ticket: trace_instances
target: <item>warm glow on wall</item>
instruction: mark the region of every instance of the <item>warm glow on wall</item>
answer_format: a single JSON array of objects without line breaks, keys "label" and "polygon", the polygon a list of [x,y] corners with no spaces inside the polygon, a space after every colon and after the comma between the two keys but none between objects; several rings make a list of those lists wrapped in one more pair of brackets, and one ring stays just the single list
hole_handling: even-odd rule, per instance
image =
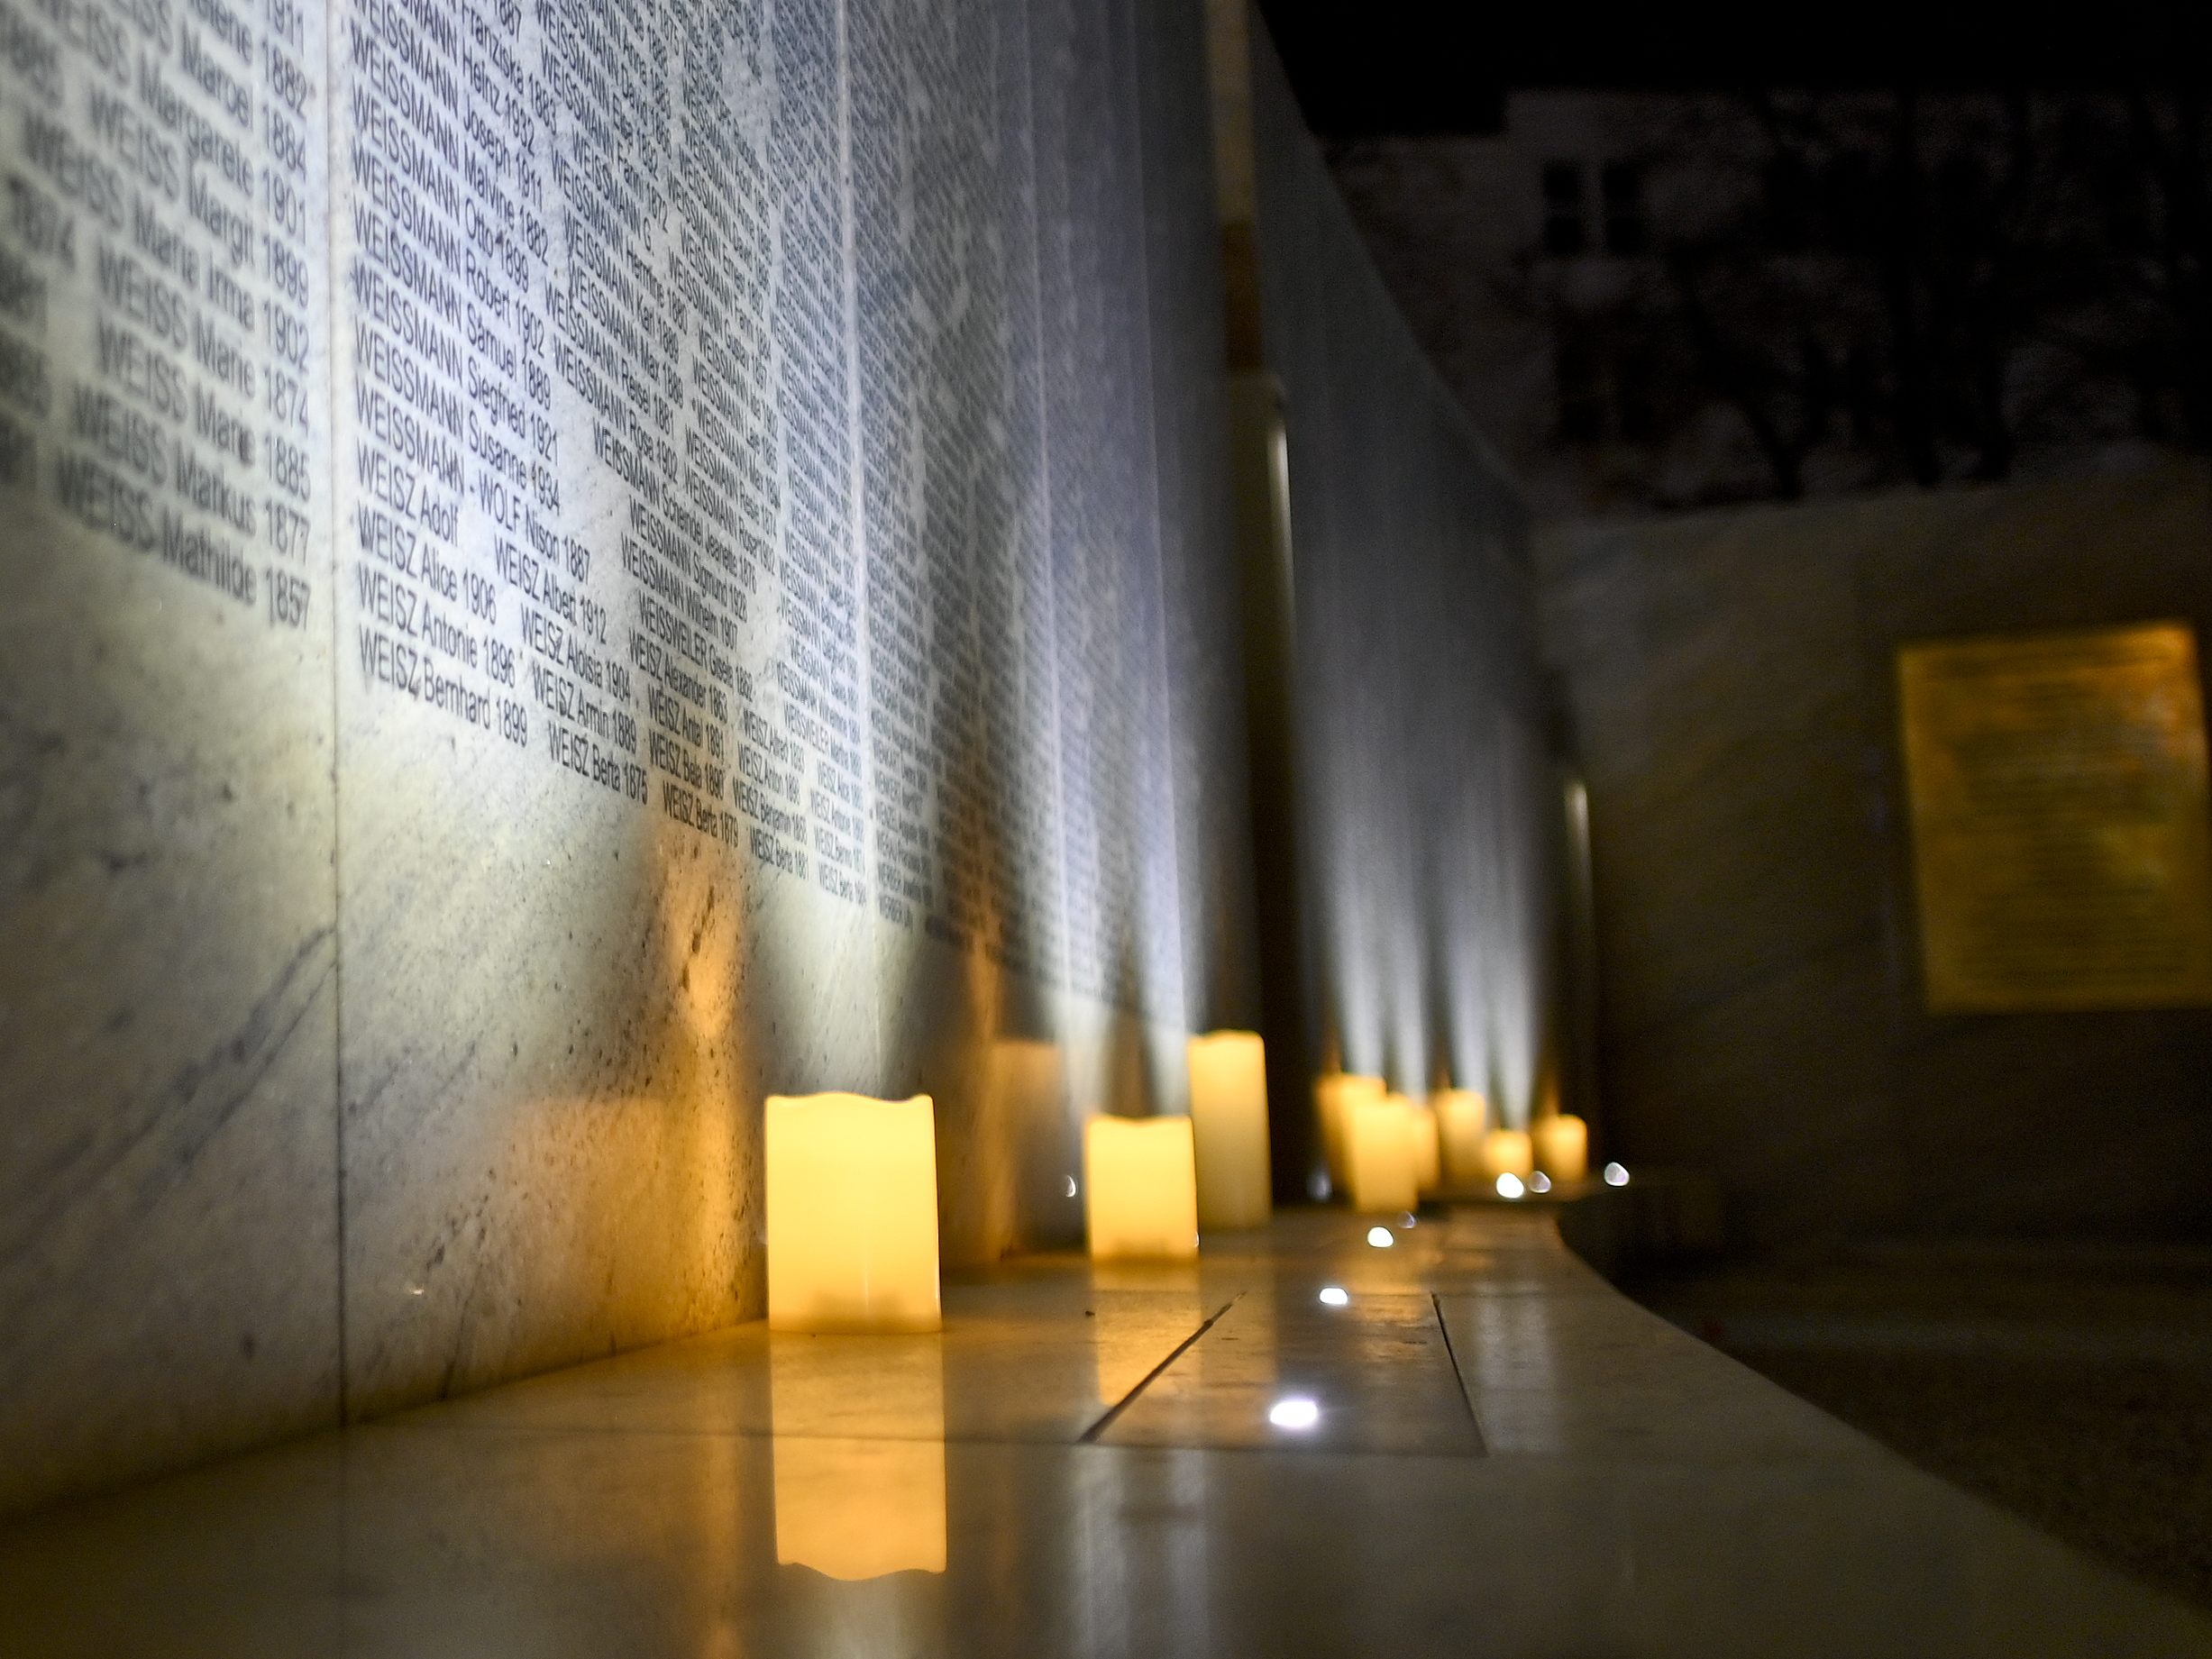
[{"label": "warm glow on wall", "polygon": [[1524,1183],[1535,1172],[1531,1136],[1525,1131],[1501,1128],[1489,1133],[1484,1140],[1484,1169],[1485,1176],[1494,1182],[1498,1176],[1511,1174]]},{"label": "warm glow on wall", "polygon": [[1264,1044],[1257,1033],[1221,1031],[1191,1037],[1187,1045],[1191,1117],[1194,1144],[1199,1226],[1205,1231],[1248,1229],[1266,1226],[1271,1214],[1267,1108]]},{"label": "warm glow on wall", "polygon": [[1332,1187],[1341,1191],[1350,1184],[1346,1155],[1346,1124],[1351,1104],[1360,1100],[1380,1100],[1387,1092],[1387,1084],[1379,1077],[1335,1072],[1317,1079],[1315,1090],[1327,1170]]},{"label": "warm glow on wall", "polygon": [[1533,1126],[1535,1161],[1555,1182],[1579,1182],[1587,1179],[1587,1129],[1585,1121],[1577,1116],[1561,1114],[1538,1120]]},{"label": "warm glow on wall", "polygon": [[1377,1098],[1356,1098],[1349,1103],[1345,1121],[1346,1156],[1351,1204],[1357,1210],[1369,1212],[1412,1210],[1419,1201],[1418,1170],[1412,1107],[1403,1096],[1389,1095]]},{"label": "warm glow on wall", "polygon": [[927,1095],[899,1102],[829,1093],[799,1098],[771,1097],[766,1103],[765,1131],[768,1318],[773,1330],[828,1332],[932,1331],[940,1327],[935,1145],[932,1102]]},{"label": "warm glow on wall", "polygon": [[1101,1115],[1086,1124],[1084,1190],[1090,1252],[1094,1258],[1187,1259],[1197,1255],[1197,1199],[1192,1121],[1187,1117],[1172,1116],[1137,1120]]},{"label": "warm glow on wall", "polygon": [[1485,1177],[1483,1142],[1488,1123],[1488,1104],[1478,1091],[1448,1089],[1436,1091],[1430,1099],[1438,1119],[1444,1172],[1453,1182],[1462,1184],[1480,1183]]}]

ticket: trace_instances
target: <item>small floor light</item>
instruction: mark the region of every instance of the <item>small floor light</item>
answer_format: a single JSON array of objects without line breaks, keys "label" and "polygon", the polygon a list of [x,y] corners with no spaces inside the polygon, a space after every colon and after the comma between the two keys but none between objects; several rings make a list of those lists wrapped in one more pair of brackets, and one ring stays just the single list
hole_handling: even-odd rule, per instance
[{"label": "small floor light", "polygon": [[1410,1104],[1401,1096],[1391,1095],[1378,1099],[1356,1099],[1350,1103],[1345,1123],[1345,1149],[1351,1200],[1354,1209],[1369,1213],[1412,1210],[1419,1202],[1413,1117]]},{"label": "small floor light", "polygon": [[1510,1173],[1524,1183],[1535,1170],[1531,1136],[1525,1131],[1499,1128],[1485,1136],[1484,1145],[1485,1174],[1494,1181],[1500,1175]]},{"label": "small floor light", "polygon": [[1190,1112],[1196,1169],[1198,1224],[1202,1231],[1252,1229],[1267,1225],[1271,1213],[1267,1103],[1264,1044],[1259,1035],[1242,1031],[1220,1031],[1190,1038],[1186,1048],[1190,1089]]},{"label": "small floor light", "polygon": [[1624,1166],[1617,1162],[1610,1162],[1604,1167],[1603,1178],[1606,1185],[1613,1187],[1622,1187],[1630,1183],[1630,1174]]},{"label": "small floor light", "polygon": [[1580,1117],[1562,1114],[1539,1119],[1533,1126],[1535,1162],[1555,1181],[1578,1183],[1587,1178],[1588,1136],[1586,1124]]},{"label": "small floor light", "polygon": [[891,1102],[852,1094],[825,1093],[803,1098],[770,1097],[765,1108],[766,1231],[769,1325],[772,1330],[823,1332],[932,1331],[941,1328],[933,1108],[928,1096]]},{"label": "small floor light", "polygon": [[1090,1252],[1093,1258],[1191,1259],[1198,1253],[1197,1199],[1192,1120],[1184,1116],[1132,1119],[1101,1115],[1086,1125],[1084,1190]]}]

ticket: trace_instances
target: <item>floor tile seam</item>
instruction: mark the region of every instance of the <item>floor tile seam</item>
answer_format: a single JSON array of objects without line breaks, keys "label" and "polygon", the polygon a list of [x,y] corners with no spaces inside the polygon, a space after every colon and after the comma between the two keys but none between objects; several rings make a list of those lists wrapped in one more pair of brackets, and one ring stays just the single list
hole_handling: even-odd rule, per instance
[{"label": "floor tile seam", "polygon": [[1100,1437],[1144,1390],[1195,1345],[1243,1299],[1245,1292],[1239,1291],[1232,1296],[1135,1384],[1120,1399],[1111,1404],[1079,1436],[1077,1445],[1096,1445]]},{"label": "floor tile seam", "polygon": [[1441,1296],[1432,1292],[1429,1299],[1461,1400],[1476,1439],[1477,1455],[1488,1455],[1489,1439],[1484,1429],[1480,1414],[1460,1363],[1443,1308]]}]

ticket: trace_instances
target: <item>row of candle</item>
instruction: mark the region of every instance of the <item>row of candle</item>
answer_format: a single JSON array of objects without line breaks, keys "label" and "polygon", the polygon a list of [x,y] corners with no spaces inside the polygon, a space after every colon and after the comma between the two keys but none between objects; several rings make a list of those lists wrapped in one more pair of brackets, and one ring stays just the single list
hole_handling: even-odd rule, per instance
[{"label": "row of candle", "polygon": [[1573,1184],[1587,1179],[1587,1129],[1583,1118],[1564,1113],[1540,1117],[1527,1131],[1490,1126],[1487,1102],[1479,1092],[1452,1089],[1439,1089],[1424,1104],[1391,1090],[1382,1078],[1339,1073],[1317,1080],[1316,1098],[1330,1189],[1346,1193],[1354,1209],[1378,1213],[1413,1208],[1421,1195],[1440,1190],[1447,1182],[1493,1184],[1504,1175],[1526,1183],[1540,1167],[1550,1181]]},{"label": "row of candle", "polygon": [[[940,1328],[934,1112],[929,1096],[889,1102],[850,1094],[769,1098],[764,1124],[769,1323],[773,1329],[801,1331],[929,1331]],[[1272,1212],[1263,1039],[1248,1032],[1220,1032],[1189,1039],[1190,1114],[1138,1119],[1095,1116],[1085,1127],[1083,1193],[1090,1252],[1098,1258],[1188,1259],[1196,1255],[1200,1233],[1265,1226]]]},{"label": "row of candle", "polygon": [[[850,1094],[769,1098],[765,1117],[768,1313],[771,1328],[801,1331],[929,1331],[940,1328],[934,1108],[929,1096],[891,1102]],[[1097,1258],[1189,1259],[1197,1253],[1200,1233],[1265,1226],[1271,1213],[1266,1058],[1261,1037],[1248,1032],[1220,1032],[1189,1039],[1189,1116],[1092,1118],[1085,1126],[1083,1192],[1089,1250]],[[1362,1212],[1407,1212],[1451,1178],[1528,1181],[1540,1165],[1553,1181],[1580,1182],[1586,1175],[1587,1134],[1580,1118],[1559,1114],[1537,1120],[1532,1132],[1487,1127],[1487,1103],[1473,1091],[1444,1089],[1419,1106],[1376,1078],[1339,1074],[1321,1079],[1315,1088],[1331,1181]]]}]

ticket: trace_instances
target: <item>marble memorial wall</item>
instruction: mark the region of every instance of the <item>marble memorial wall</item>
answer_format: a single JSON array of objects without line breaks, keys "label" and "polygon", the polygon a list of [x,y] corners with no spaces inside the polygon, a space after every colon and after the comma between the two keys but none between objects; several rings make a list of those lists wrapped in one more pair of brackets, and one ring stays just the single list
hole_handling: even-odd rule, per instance
[{"label": "marble memorial wall", "polygon": [[[1183,1033],[1253,1018],[1238,649],[1220,458],[1220,322],[1198,16],[1157,0],[0,0],[0,861],[13,947],[1,969],[0,1506],[743,1317],[761,1304],[759,1098],[824,1086],[937,1095],[950,1259],[1075,1235],[1076,1124],[1101,1106],[1175,1105]],[[1482,764],[1514,764],[1494,722]]]},{"label": "marble memorial wall", "polygon": [[1295,649],[1308,1016],[1322,1063],[1385,1076],[1418,1096],[1440,1080],[1484,1090],[1506,1119],[1524,1121],[1556,1072],[1560,1038],[1549,1018],[1560,933],[1555,904],[1563,801],[1540,697],[1526,512],[1514,485],[1444,388],[1387,294],[1302,121],[1273,48],[1255,30],[1249,61],[1262,339],[1284,406]]}]

